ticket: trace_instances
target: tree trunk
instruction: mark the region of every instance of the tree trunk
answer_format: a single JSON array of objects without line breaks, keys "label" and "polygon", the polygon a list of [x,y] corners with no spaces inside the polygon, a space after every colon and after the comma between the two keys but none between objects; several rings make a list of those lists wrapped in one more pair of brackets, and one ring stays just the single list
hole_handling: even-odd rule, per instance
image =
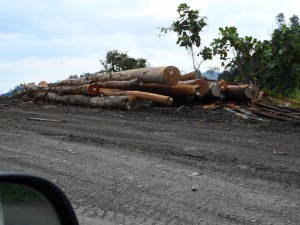
[{"label": "tree trunk", "polygon": [[48,85],[49,87],[62,86],[76,86],[83,85],[92,84],[95,82],[92,80],[76,79],[67,79],[53,83],[49,83]]},{"label": "tree trunk", "polygon": [[199,78],[201,79],[188,80],[184,81],[180,81],[179,84],[196,85],[198,85],[200,90],[200,96],[204,96],[210,89],[208,84],[205,78],[203,77]]},{"label": "tree trunk", "polygon": [[192,72],[187,73],[180,76],[180,81],[195,80],[196,78],[196,71],[192,71]]},{"label": "tree trunk", "polygon": [[53,87],[49,88],[49,91],[52,92],[61,94],[72,95],[92,95],[90,96],[98,95],[99,91],[99,87],[98,85],[90,84],[89,85],[73,86],[67,86]]},{"label": "tree trunk", "polygon": [[134,109],[137,102],[137,100],[135,97],[123,96],[119,96],[99,97],[95,97],[79,95],[65,95],[61,96],[53,93],[48,93],[47,97],[50,101],[58,103],[73,105],[80,105],[98,108],[111,108],[109,107],[117,108]]},{"label": "tree trunk", "polygon": [[228,85],[227,81],[226,81],[222,79],[223,80],[218,80],[217,82],[220,86],[222,92],[226,91],[228,86]]},{"label": "tree trunk", "polygon": [[215,97],[217,97],[217,98],[221,96],[221,87],[219,83],[215,81],[207,81],[209,86],[210,92],[209,90],[208,95]]},{"label": "tree trunk", "polygon": [[153,93],[161,94],[171,96],[200,96],[200,89],[198,85],[190,85],[180,84],[172,86],[160,84],[144,84],[139,87],[139,90],[148,92]]},{"label": "tree trunk", "polygon": [[125,89],[135,89],[139,86],[143,84],[143,83],[142,79],[138,78],[135,79],[126,81],[114,81],[98,82],[97,85],[101,88],[108,88]]},{"label": "tree trunk", "polygon": [[258,95],[259,90],[255,85],[243,84],[228,84],[227,87],[226,94],[226,98],[233,99],[244,100],[251,99],[251,100],[255,99]]},{"label": "tree trunk", "polygon": [[96,73],[87,77],[86,79],[91,80],[95,80],[99,82],[112,81],[121,81],[130,80],[134,79],[139,78],[145,83],[156,83],[161,84],[176,85],[178,82],[180,78],[180,72],[178,68],[173,66],[168,66],[166,67],[152,67],[136,69],[124,71],[109,73]]},{"label": "tree trunk", "polygon": [[143,100],[147,100],[163,104],[168,105],[172,105],[173,101],[173,98],[169,96],[167,96],[151,93],[139,91],[126,91],[114,89],[106,89],[102,88],[101,87],[100,92],[107,96],[133,96],[139,99]]}]

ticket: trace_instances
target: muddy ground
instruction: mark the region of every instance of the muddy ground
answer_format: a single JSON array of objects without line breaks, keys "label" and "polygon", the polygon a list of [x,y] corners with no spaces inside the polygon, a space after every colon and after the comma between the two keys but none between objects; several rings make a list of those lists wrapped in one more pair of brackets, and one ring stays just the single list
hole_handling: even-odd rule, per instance
[{"label": "muddy ground", "polygon": [[[0,171],[19,171],[43,176],[53,181],[65,191],[75,209],[81,224],[221,224],[264,224],[300,224],[300,125],[273,121],[269,122],[245,121],[221,109],[213,111],[203,111],[198,108],[181,108],[178,113],[178,107],[156,107],[134,111],[93,109],[89,108],[14,102],[0,100]],[[40,118],[67,121],[63,123],[28,120],[31,118]]]}]

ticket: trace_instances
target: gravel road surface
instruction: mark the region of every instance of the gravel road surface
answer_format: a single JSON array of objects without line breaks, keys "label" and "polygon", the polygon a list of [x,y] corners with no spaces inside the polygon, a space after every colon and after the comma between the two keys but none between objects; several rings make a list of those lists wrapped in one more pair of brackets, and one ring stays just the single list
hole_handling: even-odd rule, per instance
[{"label": "gravel road surface", "polygon": [[[55,105],[37,105],[26,103],[0,101],[0,171],[19,171],[46,177],[63,189],[73,205],[81,224],[85,225],[102,224],[114,225],[143,224],[224,224],[300,225],[300,125],[272,121],[268,123],[242,120],[222,110],[206,112],[199,109],[183,109],[178,113],[176,108],[155,108],[133,111],[93,109],[78,107],[66,107]],[[64,123],[29,120],[31,117],[66,121]]]}]

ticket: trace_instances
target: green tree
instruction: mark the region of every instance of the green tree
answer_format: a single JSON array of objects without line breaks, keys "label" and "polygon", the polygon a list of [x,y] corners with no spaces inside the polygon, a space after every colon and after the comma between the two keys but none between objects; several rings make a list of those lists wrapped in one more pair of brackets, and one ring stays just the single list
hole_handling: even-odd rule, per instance
[{"label": "green tree", "polygon": [[[160,27],[160,34],[165,34],[169,32],[175,32],[177,35],[177,42],[175,43],[184,48],[191,54],[193,62],[194,69],[197,70],[199,69],[202,62],[208,59],[211,59],[211,49],[207,48],[200,50],[201,40],[200,34],[203,30],[203,28],[207,25],[206,21],[207,17],[200,16],[200,10],[193,10],[185,3],[181,3],[178,7],[177,11],[179,15],[178,19],[172,23],[170,27]],[[196,63],[196,56],[202,56],[200,63]],[[196,48],[199,48],[199,52],[195,54]]]},{"label": "green tree", "polygon": [[133,69],[148,67],[150,65],[145,58],[137,58],[137,59],[130,57],[127,53],[123,53],[119,51],[115,50],[111,50],[113,51],[108,51],[105,60],[100,60],[100,64],[104,67],[103,68],[102,72],[115,72]]},{"label": "green tree", "polygon": [[299,90],[300,88],[300,31],[299,18],[295,15],[290,18],[290,24],[285,23],[284,14],[281,13],[276,16],[277,28],[273,31],[269,45],[268,51],[264,51],[264,59],[262,62],[264,66],[264,70],[261,76],[263,85],[267,88],[273,90],[277,93],[285,94],[296,88]]},{"label": "green tree", "polygon": [[223,79],[229,78],[230,81],[256,82],[255,70],[258,66],[254,56],[257,46],[260,42],[255,38],[251,36],[240,37],[237,31],[237,27],[227,27],[223,28],[219,28],[220,33],[221,37],[214,39],[211,45],[213,55],[218,55],[221,61],[221,65],[226,70],[220,75]]}]

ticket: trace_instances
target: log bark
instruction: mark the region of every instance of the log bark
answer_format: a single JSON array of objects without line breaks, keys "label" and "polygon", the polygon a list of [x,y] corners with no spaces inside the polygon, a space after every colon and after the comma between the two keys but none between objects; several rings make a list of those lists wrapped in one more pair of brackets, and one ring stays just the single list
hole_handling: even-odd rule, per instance
[{"label": "log bark", "polygon": [[89,95],[93,96],[98,95],[99,91],[99,85],[89,84],[88,85],[74,86],[64,86],[54,87],[50,87],[49,90],[51,92],[62,94],[71,95]]},{"label": "log bark", "polygon": [[180,81],[195,80],[199,79],[203,77],[200,71],[199,70],[195,70],[197,71],[194,71],[184,74],[180,76]]},{"label": "log bark", "polygon": [[256,98],[258,96],[259,90],[255,85],[245,84],[229,84],[227,85],[226,96],[228,98],[244,100],[250,99],[252,100]]},{"label": "log bark", "polygon": [[78,79],[67,79],[53,83],[49,83],[48,85],[49,87],[62,86],[77,86],[91,84],[95,83],[96,82],[92,80]]},{"label": "log bark", "polygon": [[100,92],[107,96],[133,96],[139,99],[140,100],[146,100],[167,105],[172,105],[173,103],[173,98],[169,96],[167,96],[151,93],[139,91],[126,91],[115,89],[106,89],[102,88],[101,87]]},{"label": "log bark", "polygon": [[192,71],[192,72],[187,73],[180,76],[180,81],[195,80],[196,78],[196,71]]},{"label": "log bark", "polygon": [[116,81],[121,81],[130,80],[134,79],[139,78],[145,83],[156,83],[161,84],[176,85],[178,82],[180,78],[180,72],[178,68],[173,66],[168,66],[166,67],[152,67],[136,69],[124,71],[109,73],[96,73],[87,77],[86,79],[91,80],[96,80],[97,82]]},{"label": "log bark", "polygon": [[99,108],[123,108],[131,110],[131,109],[135,109],[135,105],[137,105],[137,99],[134,97],[122,96],[96,97],[87,96],[79,95],[65,95],[61,96],[53,93],[48,93],[47,97],[49,101],[59,103],[73,105],[79,105],[92,107]]},{"label": "log bark", "polygon": [[138,78],[135,79],[126,81],[114,81],[98,82],[97,85],[101,88],[108,88],[125,89],[135,89],[139,86],[143,84],[143,83],[142,79]]},{"label": "log bark", "polygon": [[180,81],[179,84],[197,85],[199,86],[200,92],[200,96],[204,96],[210,89],[208,84],[205,78],[203,77],[199,78],[201,79],[188,80],[184,81]]},{"label": "log bark", "polygon": [[172,86],[168,85],[158,84],[144,84],[139,87],[139,90],[148,92],[153,93],[171,96],[200,96],[200,89],[198,85],[190,85],[180,84]]},{"label": "log bark", "polygon": [[219,80],[216,82],[220,85],[221,89],[222,92],[226,91],[228,86],[228,82],[222,79],[223,80]]}]

